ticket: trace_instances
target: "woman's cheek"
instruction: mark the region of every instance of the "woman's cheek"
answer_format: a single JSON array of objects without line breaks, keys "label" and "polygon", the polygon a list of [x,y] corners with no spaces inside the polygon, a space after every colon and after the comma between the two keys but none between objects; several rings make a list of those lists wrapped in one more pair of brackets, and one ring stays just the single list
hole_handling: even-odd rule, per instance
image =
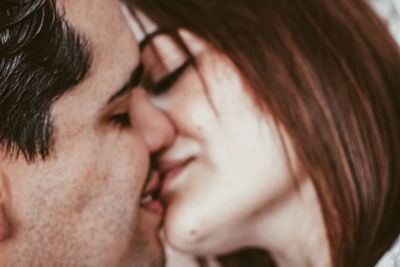
[{"label": "woman's cheek", "polygon": [[[169,204],[164,226],[165,236],[170,245],[176,249],[188,253],[202,254],[215,253],[215,249],[223,249],[224,244],[228,238],[225,229],[228,234],[232,229],[236,229],[235,225],[243,207],[234,202],[232,197],[235,192],[231,191],[227,195],[226,188],[226,183],[222,181],[217,181],[215,176],[205,174],[204,177],[193,179],[198,182],[185,187],[185,192],[179,195],[175,195]],[[222,180],[222,176],[217,176]]]},{"label": "woman's cheek", "polygon": [[200,242],[203,229],[202,230],[201,215],[196,209],[198,206],[189,199],[175,199],[168,208],[168,211],[165,219],[164,232],[166,239],[171,246],[178,250],[186,252],[197,252],[198,243]]}]

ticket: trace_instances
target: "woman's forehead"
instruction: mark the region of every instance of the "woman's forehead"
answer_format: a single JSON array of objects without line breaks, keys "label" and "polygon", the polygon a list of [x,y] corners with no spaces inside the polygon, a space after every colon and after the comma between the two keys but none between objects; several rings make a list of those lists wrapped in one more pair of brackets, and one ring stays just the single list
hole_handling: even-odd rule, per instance
[{"label": "woman's forehead", "polygon": [[145,38],[147,36],[158,30],[159,28],[150,18],[141,11],[138,9],[133,9],[129,10],[129,8],[125,7],[123,11],[123,12],[127,19],[129,25],[134,35],[136,40],[138,43],[142,42]]}]

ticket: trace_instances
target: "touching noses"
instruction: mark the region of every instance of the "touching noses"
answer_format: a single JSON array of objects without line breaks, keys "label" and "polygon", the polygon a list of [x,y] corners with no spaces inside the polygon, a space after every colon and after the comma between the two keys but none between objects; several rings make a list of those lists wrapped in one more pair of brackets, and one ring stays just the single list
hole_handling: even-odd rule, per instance
[{"label": "touching noses", "polygon": [[133,91],[129,109],[130,115],[132,121],[133,127],[137,128],[143,135],[145,141],[150,153],[154,153],[166,148],[173,142],[175,135],[174,127],[168,117],[161,111],[152,105],[143,89],[137,89]]}]

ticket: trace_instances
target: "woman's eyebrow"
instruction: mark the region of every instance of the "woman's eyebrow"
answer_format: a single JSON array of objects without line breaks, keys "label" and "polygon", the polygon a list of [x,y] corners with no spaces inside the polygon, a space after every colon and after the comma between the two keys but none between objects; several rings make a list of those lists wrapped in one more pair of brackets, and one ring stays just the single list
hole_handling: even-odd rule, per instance
[{"label": "woman's eyebrow", "polygon": [[189,58],[183,64],[173,71],[154,83],[152,91],[153,94],[157,95],[162,93],[166,91],[175,83],[176,83],[183,74],[192,63],[193,65],[193,60]]},{"label": "woman's eyebrow", "polygon": [[157,36],[163,34],[167,34],[170,32],[165,28],[158,28],[158,29],[146,35],[143,40],[140,41],[139,44],[140,51],[143,51],[148,44]]}]

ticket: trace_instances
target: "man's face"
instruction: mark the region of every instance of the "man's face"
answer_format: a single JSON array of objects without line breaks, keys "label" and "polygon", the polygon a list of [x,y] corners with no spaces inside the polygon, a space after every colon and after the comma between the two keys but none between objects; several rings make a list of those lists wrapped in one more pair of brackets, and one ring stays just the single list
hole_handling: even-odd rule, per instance
[{"label": "man's face", "polygon": [[[61,0],[57,2],[58,6],[65,14],[66,21],[87,40],[89,49],[92,53],[92,62],[87,78],[55,102],[52,107],[51,114],[54,130],[54,141],[50,156],[46,160],[27,163],[23,157],[12,159],[0,153],[1,177],[7,200],[4,205],[10,226],[10,238],[0,243],[0,266],[5,267],[54,267],[58,266],[73,267],[149,267],[158,266],[162,254],[156,238],[156,227],[160,220],[139,207],[141,191],[147,174],[149,163],[148,152],[141,136],[134,127],[129,124],[127,113],[130,94],[126,93],[110,100],[126,83],[139,63],[139,50],[121,12],[118,1],[108,0],[84,1]],[[140,225],[146,225],[146,231],[141,231]]]}]

